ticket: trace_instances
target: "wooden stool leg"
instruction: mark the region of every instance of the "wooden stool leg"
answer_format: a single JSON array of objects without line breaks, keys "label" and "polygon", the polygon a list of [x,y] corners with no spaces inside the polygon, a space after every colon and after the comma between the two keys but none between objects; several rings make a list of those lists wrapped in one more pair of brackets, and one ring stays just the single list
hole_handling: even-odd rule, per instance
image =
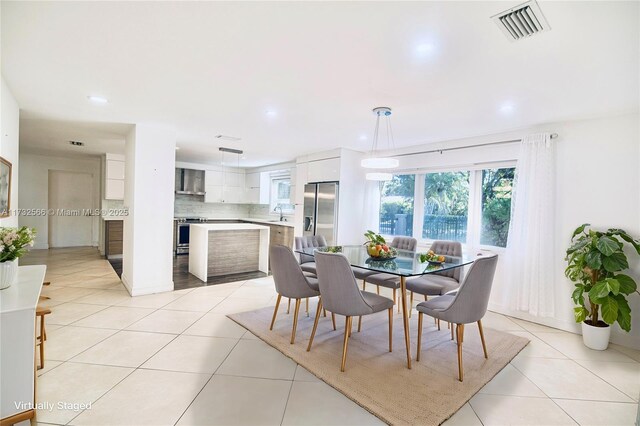
[{"label": "wooden stool leg", "polygon": [[356,331],[361,332],[362,318],[362,316],[359,316],[358,325],[358,330]]},{"label": "wooden stool leg", "polygon": [[42,315],[41,318],[41,323],[40,344],[40,369],[44,368],[44,342],[46,339],[45,324],[44,315]]}]

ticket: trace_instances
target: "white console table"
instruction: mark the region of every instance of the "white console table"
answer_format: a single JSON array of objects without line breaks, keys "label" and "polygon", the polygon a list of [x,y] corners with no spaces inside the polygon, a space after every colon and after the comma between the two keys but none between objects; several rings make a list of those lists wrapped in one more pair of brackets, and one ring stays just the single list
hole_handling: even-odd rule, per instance
[{"label": "white console table", "polygon": [[0,291],[0,375],[2,379],[0,385],[0,421],[2,425],[15,423],[33,418],[35,414],[35,330],[36,324],[35,314],[47,266],[41,265],[33,266],[19,266],[16,282],[8,288]]}]

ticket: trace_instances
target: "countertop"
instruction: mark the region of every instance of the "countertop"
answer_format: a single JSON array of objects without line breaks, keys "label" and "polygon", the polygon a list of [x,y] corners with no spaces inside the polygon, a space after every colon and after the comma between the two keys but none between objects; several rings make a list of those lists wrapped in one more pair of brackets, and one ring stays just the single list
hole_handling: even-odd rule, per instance
[{"label": "countertop", "polygon": [[267,226],[245,223],[209,224],[192,223],[191,226],[196,228],[208,231],[225,230],[266,230],[270,229]]},{"label": "countertop", "polygon": [[27,309],[35,309],[38,303],[40,293],[44,280],[46,269],[46,265],[33,265],[31,266],[19,266],[15,282],[8,288],[1,290],[0,305],[0,311],[2,314]]},{"label": "countertop", "polygon": [[[252,218],[248,218],[228,217],[229,218],[221,217],[216,217],[214,218],[205,218],[203,219],[214,221],[230,221],[230,220],[247,222],[267,224],[268,225],[274,225],[291,227],[295,226],[293,222],[288,222],[275,221],[267,219]],[[182,217],[178,218],[174,218],[174,220],[182,219]]]}]

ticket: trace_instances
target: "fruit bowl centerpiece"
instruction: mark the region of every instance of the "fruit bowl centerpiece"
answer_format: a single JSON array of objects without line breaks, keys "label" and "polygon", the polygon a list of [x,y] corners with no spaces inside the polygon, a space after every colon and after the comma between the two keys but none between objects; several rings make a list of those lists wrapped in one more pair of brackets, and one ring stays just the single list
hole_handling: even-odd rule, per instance
[{"label": "fruit bowl centerpiece", "polygon": [[390,260],[394,259],[397,255],[396,249],[387,245],[385,239],[379,234],[377,234],[370,230],[369,230],[363,235],[368,239],[364,244],[367,248],[367,252],[372,260]]},{"label": "fruit bowl centerpiece", "polygon": [[428,262],[433,265],[440,265],[444,263],[446,259],[444,255],[440,255],[436,254],[433,250],[429,250],[426,254],[420,254],[419,259],[421,263]]}]

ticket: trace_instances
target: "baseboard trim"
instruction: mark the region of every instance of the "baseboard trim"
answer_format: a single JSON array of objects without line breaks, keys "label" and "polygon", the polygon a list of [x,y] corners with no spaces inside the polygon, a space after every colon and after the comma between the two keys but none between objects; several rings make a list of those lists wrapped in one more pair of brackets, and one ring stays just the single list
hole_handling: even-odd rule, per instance
[{"label": "baseboard trim", "polygon": [[41,244],[35,243],[32,249],[35,250],[45,250],[49,249],[49,244]]},{"label": "baseboard trim", "polygon": [[[500,305],[494,303],[490,303],[488,309],[493,312],[509,316],[534,323],[558,329],[580,335],[582,334],[580,325],[573,322],[562,321],[556,318],[541,318],[533,316],[523,312],[510,310]],[[611,335],[610,342],[623,346],[640,350],[640,336],[632,336],[625,332],[621,331],[614,326]]]},{"label": "baseboard trim", "polygon": [[173,280],[164,285],[159,286],[157,285],[134,290],[129,279],[123,272],[121,279],[124,285],[128,292],[132,297],[152,294],[165,292],[174,291],[174,285]]}]

